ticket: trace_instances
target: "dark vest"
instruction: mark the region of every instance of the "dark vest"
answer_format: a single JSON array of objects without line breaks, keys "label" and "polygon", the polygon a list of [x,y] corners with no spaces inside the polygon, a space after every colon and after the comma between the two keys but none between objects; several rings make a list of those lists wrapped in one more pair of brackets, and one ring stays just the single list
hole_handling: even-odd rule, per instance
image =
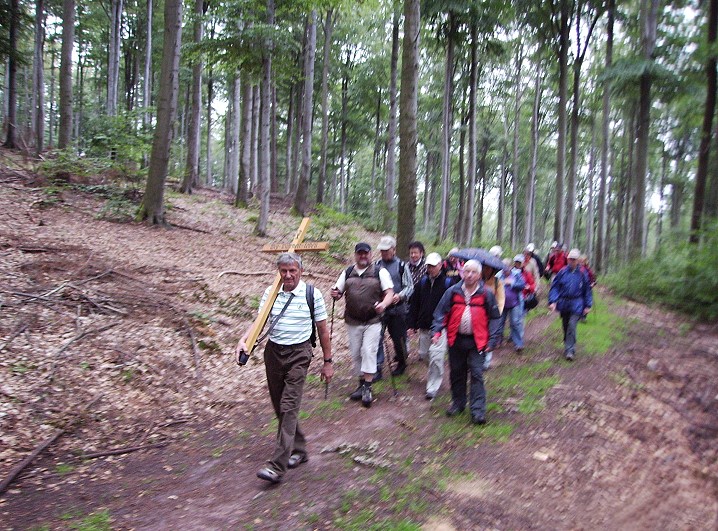
[{"label": "dark vest", "polygon": [[380,281],[375,271],[375,267],[372,263],[364,272],[360,277],[357,273],[356,266],[354,266],[346,278],[344,291],[345,297],[345,322],[349,325],[363,325],[376,323],[380,321],[381,317],[376,312],[374,305],[382,300],[383,294]]}]

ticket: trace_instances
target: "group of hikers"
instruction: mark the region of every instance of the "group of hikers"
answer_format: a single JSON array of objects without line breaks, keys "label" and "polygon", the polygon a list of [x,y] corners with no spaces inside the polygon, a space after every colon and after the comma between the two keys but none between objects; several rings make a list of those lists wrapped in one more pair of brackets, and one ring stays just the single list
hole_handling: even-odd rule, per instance
[{"label": "group of hikers", "polygon": [[[397,256],[395,238],[384,235],[376,246],[382,258],[373,262],[371,245],[362,241],[354,246],[354,263],[342,271],[329,293],[335,301],[344,298],[344,315],[353,370],[359,384],[348,397],[369,408],[374,400],[372,384],[384,377],[385,336],[390,337],[394,355],[391,379],[406,372],[410,337],[418,338],[418,358],[428,364],[425,398],[430,401],[436,397],[443,380],[445,360],[448,353],[451,403],[445,414],[450,417],[461,414],[468,405],[473,425],[486,424],[486,396],[483,373],[490,368],[494,350],[503,345],[507,320],[509,331],[508,340],[519,355],[524,350],[524,324],[526,313],[537,306],[542,294],[542,275],[549,281],[548,308],[561,314],[564,336],[564,355],[567,360],[574,360],[577,322],[588,314],[593,304],[592,289],[595,279],[586,259],[577,249],[566,250],[556,241],[545,260],[540,259],[531,242],[515,257],[502,259],[503,250],[497,245],[489,250],[489,259],[482,259],[453,248],[445,259],[436,251],[426,255],[424,245],[417,240],[408,244],[409,259],[406,263]],[[283,284],[270,310],[264,358],[270,398],[279,422],[274,454],[256,476],[272,483],[279,483],[287,470],[307,461],[306,439],[298,423],[303,388],[317,335],[324,355],[320,379],[328,383],[334,375],[327,307],[321,291],[300,279],[303,271],[301,256],[294,253],[282,253],[276,263]],[[253,326],[242,336],[237,347],[237,359],[247,354],[247,340],[253,331]],[[260,303],[260,312],[272,292],[268,286]]]}]

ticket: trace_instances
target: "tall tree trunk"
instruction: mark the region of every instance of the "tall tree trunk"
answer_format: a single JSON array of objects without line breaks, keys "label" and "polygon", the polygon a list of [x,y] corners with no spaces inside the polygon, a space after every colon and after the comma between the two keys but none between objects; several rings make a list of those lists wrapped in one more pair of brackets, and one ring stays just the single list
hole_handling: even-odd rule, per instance
[{"label": "tall tree trunk", "polygon": [[270,114],[270,177],[271,185],[270,189],[272,193],[277,193],[279,190],[277,167],[278,162],[277,151],[277,92],[276,83],[273,77],[272,82],[270,104],[271,105]]},{"label": "tall tree trunk", "polygon": [[[187,154],[184,177],[180,190],[183,193],[191,194],[194,187],[199,184],[200,159],[200,141],[202,94],[202,71],[203,67],[201,59],[197,57],[194,61],[192,67],[191,92],[191,105],[189,127],[187,138]],[[202,16],[204,7],[204,0],[195,0],[194,11],[193,43],[200,45],[203,33]]]},{"label": "tall tree trunk", "polygon": [[144,196],[138,214],[138,220],[148,220],[153,224],[164,224],[165,216],[163,198],[165,182],[167,175],[173,129],[177,108],[177,98],[179,79],[179,64],[181,44],[182,16],[182,0],[165,0],[164,17],[164,25],[165,29],[160,79],[160,88],[158,92],[157,121],[153,141],[147,183]]},{"label": "tall tree trunk", "polygon": [[307,44],[304,67],[304,98],[302,132],[303,141],[302,146],[302,159],[300,179],[295,197],[294,209],[304,217],[307,209],[307,200],[311,169],[312,139],[312,116],[316,39],[316,10],[312,10],[309,19]]},{"label": "tall tree trunk", "polygon": [[557,168],[556,172],[554,232],[553,238],[558,241],[562,241],[564,237],[563,231],[564,211],[564,190],[567,120],[567,107],[568,51],[570,44],[569,38],[570,22],[570,11],[569,0],[560,0],[560,20],[558,49],[559,63],[559,99],[557,112],[558,116]]},{"label": "tall tree trunk", "polygon": [[540,113],[542,94],[542,87],[541,82],[543,73],[542,62],[538,60],[537,64],[536,75],[534,87],[534,99],[532,111],[531,136],[531,161],[529,175],[526,192],[526,204],[525,237],[527,242],[532,242],[535,237],[534,218],[535,220],[535,204],[536,184],[537,168],[538,164]]},{"label": "tall tree trunk", "polygon": [[123,0],[111,0],[110,6],[109,51],[107,83],[107,114],[110,116],[116,116],[118,103],[119,65],[120,61],[122,24]]},{"label": "tall tree trunk", "polygon": [[340,158],[340,177],[339,181],[340,195],[339,200],[340,210],[343,214],[347,212],[347,202],[345,181],[347,170],[346,152],[347,136],[347,120],[349,96],[348,90],[349,82],[349,69],[351,62],[350,50],[347,54],[342,82],[341,97],[342,97],[341,118]]},{"label": "tall tree trunk", "polygon": [[373,152],[371,174],[370,196],[371,208],[371,212],[372,218],[375,214],[376,206],[376,190],[378,189],[377,184],[376,175],[381,149],[380,134],[381,112],[381,105],[382,101],[381,92],[381,87],[378,87],[377,94],[377,102],[375,116],[374,148]]},{"label": "tall tree trunk", "polygon": [[[607,200],[606,195],[609,170],[608,166],[610,150],[610,116],[611,112],[610,99],[610,91],[605,90],[603,94],[602,129],[601,172],[600,176],[598,200],[598,220],[595,265],[597,272],[605,272],[607,264],[606,259],[607,209]],[[607,27],[606,48],[605,67],[608,71],[612,66],[615,10],[615,0],[608,0],[607,11]]]},{"label": "tall tree trunk", "polygon": [[458,166],[459,174],[456,188],[459,194],[458,201],[458,210],[454,225],[453,238],[457,243],[464,244],[463,238],[466,207],[466,199],[465,194],[466,184],[465,165],[466,126],[468,122],[468,113],[466,99],[468,95],[468,91],[466,91],[462,100],[460,112],[464,115],[461,119],[461,124],[459,136],[459,155]]},{"label": "tall tree trunk", "polygon": [[249,188],[251,176],[252,125],[253,87],[251,82],[246,77],[242,83],[241,132],[241,158],[239,168],[239,180],[235,205],[239,207],[247,207],[249,196]]},{"label": "tall tree trunk", "polygon": [[259,167],[260,133],[261,105],[261,92],[260,84],[253,86],[252,122],[250,167],[251,183],[251,188],[253,195],[258,195],[259,179],[260,172]]},{"label": "tall tree trunk", "polygon": [[586,223],[586,239],[585,252],[589,257],[593,256],[594,238],[594,202],[595,188],[594,181],[596,161],[596,148],[595,144],[596,140],[595,124],[592,122],[591,133],[591,146],[590,150],[588,174],[587,180],[588,196]]},{"label": "tall tree trunk", "polygon": [[232,79],[231,100],[231,120],[229,126],[230,130],[229,139],[230,146],[228,180],[232,193],[236,194],[239,188],[240,133],[242,125],[241,116],[241,102],[242,86],[240,73],[237,71]]},{"label": "tall tree trunk", "polygon": [[7,133],[4,147],[12,149],[16,148],[17,114],[17,89],[16,82],[18,58],[17,39],[20,14],[19,9],[19,0],[10,0],[10,15],[8,41],[8,73],[7,77],[8,81],[7,90],[8,101],[7,120]]},{"label": "tall tree trunk", "polygon": [[285,172],[285,195],[287,196],[291,193],[292,173],[293,143],[293,138],[296,133],[294,128],[295,101],[294,93],[296,89],[296,85],[292,82],[290,85],[288,101],[288,112],[286,136]]},{"label": "tall tree trunk", "polygon": [[60,75],[60,84],[59,107],[60,119],[58,137],[58,149],[64,149],[70,147],[73,121],[72,70],[72,62],[74,39],[75,9],[75,0],[63,0],[63,13],[61,54]]},{"label": "tall tree trunk", "polygon": [[[508,151],[505,145],[502,149],[499,174],[499,191],[497,221],[496,241],[500,244],[502,244],[504,239],[504,225],[505,211],[506,193],[507,177],[508,169],[507,171]],[[505,137],[508,137],[508,129],[505,122]]]},{"label": "tall tree trunk", "polygon": [[397,229],[397,248],[405,258],[409,243],[414,239],[416,219],[417,146],[418,142],[417,124],[418,102],[419,43],[420,27],[420,0],[404,0],[404,34],[402,56],[400,107],[400,140],[398,206],[398,218],[402,220]]},{"label": "tall tree trunk", "polygon": [[[630,252],[630,258],[638,258],[644,255],[644,233],[646,193],[648,166],[648,150],[649,146],[652,75],[647,70],[640,76],[638,113],[636,133],[636,158],[634,188],[635,194],[635,201],[633,205],[632,228]],[[641,25],[643,56],[644,60],[654,62],[653,55],[656,43],[657,23],[659,0],[641,0]]]},{"label": "tall tree trunk", "polygon": [[451,153],[450,153],[452,130],[453,69],[454,65],[454,40],[456,25],[454,13],[450,11],[448,15],[449,32],[447,36],[443,108],[442,143],[442,192],[440,226],[438,232],[438,242],[447,239],[448,229],[450,204]]},{"label": "tall tree trunk", "polygon": [[321,88],[322,122],[319,175],[317,182],[317,190],[316,201],[318,205],[324,203],[324,193],[327,180],[327,162],[328,140],[329,132],[328,83],[331,54],[331,46],[334,20],[333,19],[333,8],[328,8],[324,26],[324,39],[323,58],[322,81]]},{"label": "tall tree trunk", "polygon": [[[706,96],[699,152],[698,167],[696,173],[693,209],[691,217],[691,226],[690,243],[698,243],[700,236],[699,232],[703,225],[703,218],[710,151],[713,128],[712,124],[715,113],[717,76],[716,69],[716,54],[712,51],[706,63]],[[713,50],[713,45],[716,41],[716,35],[718,28],[718,0],[710,0],[707,24],[708,28],[708,49]]]},{"label": "tall tree trunk", "polygon": [[395,220],[394,203],[395,205],[396,156],[397,114],[397,89],[399,46],[399,21],[400,17],[399,8],[395,4],[392,27],[392,47],[390,64],[389,111],[387,145],[385,196],[385,203],[383,225],[385,231],[391,231]]},{"label": "tall tree trunk", "polygon": [[143,114],[143,124],[145,128],[149,128],[151,123],[151,117],[149,109],[151,102],[151,91],[152,81],[151,77],[152,67],[152,32],[153,10],[153,0],[147,0],[147,9],[146,40],[145,55],[144,72],[143,95],[143,104],[145,111]]},{"label": "tall tree trunk", "polygon": [[470,55],[470,66],[468,103],[469,107],[468,113],[468,162],[467,175],[468,185],[463,240],[465,244],[470,245],[473,239],[474,233],[474,211],[476,180],[476,165],[477,147],[476,124],[477,117],[476,108],[478,73],[478,31],[476,22],[472,20],[470,31],[471,36]]},{"label": "tall tree trunk", "polygon": [[214,91],[214,87],[212,75],[213,74],[211,66],[208,71],[207,80],[207,104],[206,149],[206,182],[208,186],[213,186],[213,173],[212,169],[213,165],[212,150],[212,108]]},{"label": "tall tree trunk", "polygon": [[45,91],[44,82],[44,53],[45,31],[45,23],[46,15],[44,7],[44,0],[36,0],[34,45],[33,68],[32,111],[32,127],[34,138],[34,143],[36,154],[40,154],[43,150],[44,146],[45,124],[45,104],[44,95]]},{"label": "tall tree trunk", "polygon": [[54,145],[55,117],[55,100],[55,87],[56,71],[55,67],[56,63],[56,56],[54,44],[51,40],[50,57],[51,55],[50,76],[50,99],[49,103],[48,146],[51,149]]},{"label": "tall tree trunk", "polygon": [[[259,200],[260,210],[255,230],[257,236],[266,236],[269,215],[271,179],[270,174],[270,143],[269,139],[270,129],[270,106],[272,79],[272,56],[273,44],[271,39],[267,39],[262,55],[261,109],[261,148],[259,154],[259,176],[257,192]],[[267,23],[270,28],[274,25],[275,8],[274,0],[267,0]]]},{"label": "tall tree trunk", "polygon": [[523,46],[520,38],[516,53],[515,76],[514,85],[517,89],[515,93],[514,108],[513,133],[512,150],[512,182],[511,225],[511,234],[510,238],[512,250],[517,247],[518,233],[518,219],[519,177],[519,140],[520,112],[522,103],[523,89],[518,89],[522,84],[520,83],[521,78],[523,59]]}]

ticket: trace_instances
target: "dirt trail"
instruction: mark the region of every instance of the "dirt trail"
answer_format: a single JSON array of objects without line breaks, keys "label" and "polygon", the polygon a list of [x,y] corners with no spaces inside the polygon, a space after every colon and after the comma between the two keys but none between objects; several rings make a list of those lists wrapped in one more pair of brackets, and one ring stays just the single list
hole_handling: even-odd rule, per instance
[{"label": "dirt trail", "polygon": [[[0,196],[0,346],[0,471],[2,476],[58,427],[70,426],[83,404],[101,397],[79,423],[37,459],[0,498],[1,529],[64,529],[81,524],[94,512],[114,529],[413,529],[526,529],[714,529],[718,527],[718,334],[717,325],[694,325],[670,313],[630,303],[611,304],[627,326],[625,338],[601,356],[581,351],[581,334],[591,333],[591,323],[579,329],[579,357],[573,365],[561,360],[557,328],[541,306],[527,326],[527,349],[520,357],[507,346],[497,351],[493,368],[486,375],[490,406],[488,426],[472,427],[466,416],[448,420],[443,413],[448,403],[446,378],[439,397],[430,403],[424,399],[425,366],[412,355],[407,376],[399,379],[396,398],[388,380],[377,386],[378,398],[369,410],[345,399],[353,384],[342,321],[335,319],[334,341],[337,376],[325,401],[324,388],[313,375],[308,381],[302,422],[309,439],[310,461],[289,473],[281,486],[268,486],[253,475],[271,452],[274,428],[259,355],[242,370],[233,364],[232,351],[273,271],[272,259],[257,252],[265,241],[250,235],[249,211],[232,209],[218,194],[203,192],[189,198],[171,195],[170,221],[192,229],[160,229],[96,220],[101,203],[96,197],[64,190],[59,201],[40,207],[48,196],[14,174],[4,173]],[[520,367],[554,383],[532,403],[520,392],[502,387]],[[341,267],[310,256],[307,269],[317,276],[309,279],[326,292]],[[84,461],[77,457],[89,452],[158,442],[168,443],[161,448]],[[272,214],[271,241],[284,241],[292,235],[298,221],[277,211]],[[199,342],[199,359],[193,356],[188,325]],[[254,275],[219,274],[232,269]]]}]

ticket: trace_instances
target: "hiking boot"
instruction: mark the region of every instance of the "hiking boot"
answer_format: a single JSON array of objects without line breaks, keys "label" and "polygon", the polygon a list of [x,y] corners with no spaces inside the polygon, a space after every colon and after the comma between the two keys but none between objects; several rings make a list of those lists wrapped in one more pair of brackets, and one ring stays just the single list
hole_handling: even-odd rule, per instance
[{"label": "hiking boot", "polygon": [[486,424],[486,420],[484,416],[482,415],[472,415],[471,420],[473,424],[478,425],[482,425]]},{"label": "hiking boot", "polygon": [[403,375],[406,369],[406,365],[404,364],[400,364],[391,372],[392,376],[399,376]]},{"label": "hiking boot", "polygon": [[349,395],[349,398],[352,400],[357,401],[361,400],[364,384],[364,380],[360,379],[359,385],[356,390]]},{"label": "hiking boot", "polygon": [[362,395],[361,397],[362,405],[367,408],[371,407],[371,405],[373,398],[371,389],[371,385],[364,385],[362,389]]},{"label": "hiking boot", "polygon": [[377,382],[383,379],[383,376],[382,371],[380,368],[375,374],[372,380],[372,384],[373,382]]},{"label": "hiking boot", "polygon": [[276,472],[268,467],[266,467],[259,470],[256,474],[258,478],[268,481],[274,484],[281,482],[281,476]]},{"label": "hiking boot", "polygon": [[574,352],[570,351],[569,351],[565,353],[565,359],[569,361],[573,361],[575,359],[575,355]]},{"label": "hiking boot", "polygon": [[446,411],[446,416],[449,417],[453,417],[462,413],[463,413],[464,409],[454,404],[452,404]]},{"label": "hiking boot", "polygon": [[308,461],[308,455],[304,454],[295,453],[290,456],[287,467],[291,469],[298,467],[299,465]]}]

